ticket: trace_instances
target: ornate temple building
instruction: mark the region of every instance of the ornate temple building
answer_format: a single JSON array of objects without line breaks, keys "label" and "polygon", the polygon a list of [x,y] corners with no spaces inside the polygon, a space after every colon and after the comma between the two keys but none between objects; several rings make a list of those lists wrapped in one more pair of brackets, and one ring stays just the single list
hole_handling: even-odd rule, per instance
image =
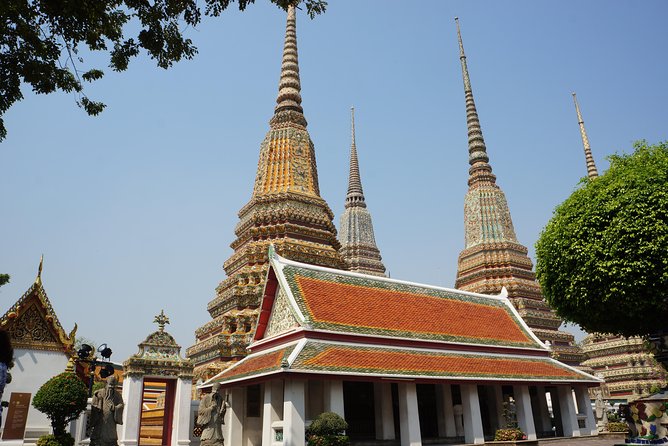
[{"label": "ornate temple building", "polygon": [[526,323],[543,342],[549,342],[553,357],[570,365],[579,365],[584,359],[584,355],[574,343],[574,336],[558,329],[562,322],[544,300],[526,247],[517,240],[505,194],[496,183],[496,177],[492,171],[473,96],[458,20],[456,18],[466,104],[469,154],[469,188],[465,198],[465,247],[459,256],[455,288],[485,294],[498,294],[505,286],[509,298]]},{"label": "ornate temple building", "polygon": [[381,256],[375,240],[371,216],[367,208],[361,182],[355,136],[354,108],[351,108],[351,139],[349,179],[344,211],[340,220],[340,231],[339,238],[341,245],[340,253],[348,270],[368,274],[384,276],[386,269],[382,262]]},{"label": "ornate temple building", "polygon": [[239,212],[239,222],[235,230],[236,239],[231,245],[235,253],[223,264],[227,277],[217,288],[215,297],[207,306],[212,319],[196,330],[197,343],[187,349],[187,355],[195,364],[195,377],[206,378],[225,368],[229,363],[244,356],[254,326],[268,268],[267,255],[269,245],[273,244],[280,255],[297,261],[336,268],[344,268],[332,212],[324,199],[320,196],[314,146],[306,128],[307,124],[301,104],[301,92],[297,48],[295,7],[289,6],[278,94],[274,114],[270,121],[270,128],[261,146],[257,173],[251,199]]},{"label": "ornate temple building", "polygon": [[[662,387],[666,386],[666,372],[661,365],[657,363],[652,354],[648,352],[641,337],[636,336],[627,338],[615,335],[596,333],[592,333],[585,337],[582,343],[582,348],[587,357],[583,365],[592,369],[595,374],[605,380],[606,384],[604,388],[606,398],[630,401],[638,398],[642,395],[650,393],[650,389],[655,386]],[[573,97],[585,155],[587,174],[590,180],[594,180],[599,176],[591,150],[577,98],[574,92]]]},{"label": "ornate temple building", "polygon": [[77,326],[69,333],[64,330],[43,286],[41,275],[43,264],[41,259],[36,279],[28,289],[0,318],[0,328],[8,332],[14,351],[15,366],[11,369],[13,379],[4,390],[3,399],[10,402],[10,407],[21,407],[24,417],[9,418],[11,413],[3,414],[2,441],[21,441],[34,444],[40,436],[49,433],[51,429],[51,423],[47,416],[33,407],[31,403],[34,396],[43,383],[58,373],[65,371],[73,351]]}]

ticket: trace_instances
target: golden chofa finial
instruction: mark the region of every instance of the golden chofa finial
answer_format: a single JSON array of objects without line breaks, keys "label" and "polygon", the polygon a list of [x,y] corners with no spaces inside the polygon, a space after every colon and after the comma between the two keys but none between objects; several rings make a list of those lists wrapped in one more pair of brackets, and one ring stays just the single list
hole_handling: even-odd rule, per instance
[{"label": "golden chofa finial", "polygon": [[164,329],[165,325],[170,323],[169,318],[164,314],[164,310],[161,310],[161,313],[154,318],[154,322],[158,324],[160,332],[164,332]]},{"label": "golden chofa finial", "polygon": [[41,284],[41,275],[43,267],[43,254],[42,254],[40,259],[40,263],[39,263],[37,276],[35,280],[36,285],[37,284]]}]

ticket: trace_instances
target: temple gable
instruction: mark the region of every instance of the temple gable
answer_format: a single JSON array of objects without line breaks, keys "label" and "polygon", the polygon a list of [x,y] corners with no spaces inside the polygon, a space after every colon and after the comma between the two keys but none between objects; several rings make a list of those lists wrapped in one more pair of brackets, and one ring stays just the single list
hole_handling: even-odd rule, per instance
[{"label": "temple gable", "polygon": [[276,299],[274,303],[268,325],[264,335],[265,338],[271,337],[289,330],[294,327],[298,326],[299,324],[292,311],[291,306],[284,289],[280,287],[277,292]]}]

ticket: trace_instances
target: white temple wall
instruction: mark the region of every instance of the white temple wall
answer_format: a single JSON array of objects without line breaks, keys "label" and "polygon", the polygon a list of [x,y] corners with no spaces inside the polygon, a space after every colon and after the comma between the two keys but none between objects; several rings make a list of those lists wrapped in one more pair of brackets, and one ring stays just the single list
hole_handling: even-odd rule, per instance
[{"label": "white temple wall", "polygon": [[[36,410],[32,405],[32,400],[40,387],[53,376],[65,371],[68,361],[67,356],[61,352],[22,349],[18,348],[14,350],[15,365],[10,371],[13,381],[5,387],[3,399],[9,402],[12,392],[21,393],[31,393],[31,399],[26,426],[24,443],[35,443],[38,437],[51,432],[51,424],[45,414]],[[3,428],[7,418],[7,409],[3,409]],[[7,441],[2,443],[11,443]]]}]

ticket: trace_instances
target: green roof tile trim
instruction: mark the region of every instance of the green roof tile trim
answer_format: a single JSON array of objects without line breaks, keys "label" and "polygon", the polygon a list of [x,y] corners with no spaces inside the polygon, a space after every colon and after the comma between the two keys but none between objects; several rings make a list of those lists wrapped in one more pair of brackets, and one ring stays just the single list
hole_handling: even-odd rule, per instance
[{"label": "green roof tile trim", "polygon": [[496,379],[512,380],[582,382],[597,382],[597,379],[549,358],[542,358],[515,356],[486,355],[403,349],[387,347],[345,345],[310,341],[306,344],[292,364],[291,372],[305,372],[352,373],[356,375],[404,376],[419,377],[477,379],[485,380]]},{"label": "green roof tile trim", "polygon": [[[512,308],[510,304],[504,300],[494,297],[477,296],[452,290],[435,288],[374,277],[326,270],[321,268],[300,267],[290,263],[282,263],[281,272],[288,284],[307,325],[314,329],[359,334],[509,347],[545,349]],[[423,316],[415,317],[419,311]]]}]

